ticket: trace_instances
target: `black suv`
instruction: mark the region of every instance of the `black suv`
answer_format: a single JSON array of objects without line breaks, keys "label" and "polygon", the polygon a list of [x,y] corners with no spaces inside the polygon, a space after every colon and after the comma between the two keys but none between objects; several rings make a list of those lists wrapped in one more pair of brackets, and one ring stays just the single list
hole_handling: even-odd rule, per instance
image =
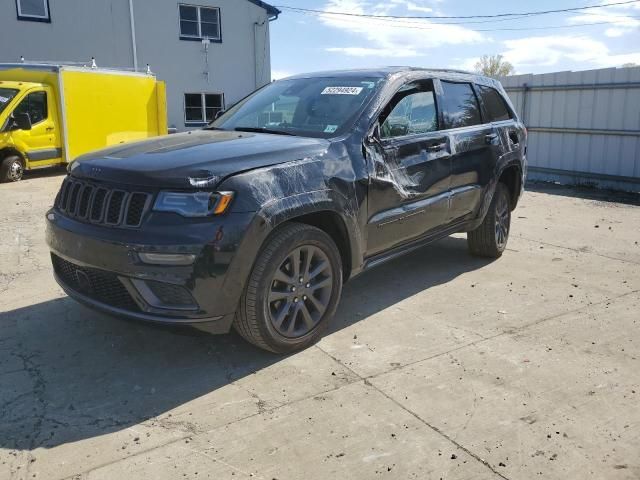
[{"label": "black suv", "polygon": [[468,232],[469,247],[472,254],[498,258],[507,246],[511,214],[522,192],[526,170],[526,133],[499,81],[459,71],[401,68],[304,74],[275,82],[256,91],[213,120],[205,129],[119,146],[84,156],[71,165],[52,209],[47,213],[47,238],[57,281],[70,296],[88,305],[113,314],[157,322],[198,326],[214,333],[227,333],[232,326],[249,342],[275,352],[287,352],[306,347],[318,339],[335,313],[344,282],[369,268],[455,232]]}]

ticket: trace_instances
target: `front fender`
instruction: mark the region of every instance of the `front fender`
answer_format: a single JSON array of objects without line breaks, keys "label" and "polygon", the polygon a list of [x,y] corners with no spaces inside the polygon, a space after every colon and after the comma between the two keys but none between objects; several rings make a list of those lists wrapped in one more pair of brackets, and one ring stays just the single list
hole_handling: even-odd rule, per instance
[{"label": "front fender", "polygon": [[272,201],[256,212],[251,221],[247,226],[230,265],[225,283],[225,291],[232,295],[231,304],[237,304],[244,289],[254,264],[263,246],[272,232],[280,226],[285,223],[307,215],[325,212],[330,212],[338,216],[344,224],[344,229],[347,234],[350,249],[351,265],[355,266],[360,265],[362,256],[360,231],[355,210],[349,208],[346,204],[347,200],[331,190],[326,189],[294,195]]}]

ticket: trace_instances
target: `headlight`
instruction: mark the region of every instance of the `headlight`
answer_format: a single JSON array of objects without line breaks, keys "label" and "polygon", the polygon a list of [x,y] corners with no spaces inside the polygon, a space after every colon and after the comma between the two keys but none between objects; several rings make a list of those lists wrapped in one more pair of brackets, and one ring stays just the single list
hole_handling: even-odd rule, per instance
[{"label": "headlight", "polygon": [[224,213],[229,206],[233,198],[233,192],[195,192],[191,193],[187,192],[172,192],[164,191],[159,193],[153,208],[154,211],[172,212],[187,217],[203,217],[211,215],[219,215]]}]

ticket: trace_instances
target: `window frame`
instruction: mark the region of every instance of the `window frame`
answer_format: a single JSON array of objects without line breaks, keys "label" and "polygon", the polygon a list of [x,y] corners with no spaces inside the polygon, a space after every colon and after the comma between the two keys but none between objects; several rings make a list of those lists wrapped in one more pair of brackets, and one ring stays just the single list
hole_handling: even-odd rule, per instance
[{"label": "window frame", "polygon": [[[504,97],[499,90],[493,87],[487,85],[479,84],[474,84],[474,89],[476,90],[476,94],[481,104],[481,109],[483,113],[483,124],[505,122],[514,120],[515,116],[508,103]],[[489,116],[489,112],[483,97],[482,92],[483,88],[489,89],[493,91],[498,96],[504,107],[510,118],[503,120],[492,120]]]},{"label": "window frame", "polygon": [[15,0],[16,8],[17,19],[20,21],[29,21],[47,23],[51,23],[51,12],[49,2],[49,0],[41,0],[45,9],[45,15],[42,16],[38,15],[33,15],[22,13],[21,0]]},{"label": "window frame", "polygon": [[[439,80],[435,78],[422,78],[415,79],[405,83],[396,90],[388,101],[377,115],[374,124],[378,126],[379,132],[379,139],[384,144],[389,144],[398,141],[436,134],[443,131],[443,121],[442,112],[440,106],[440,96],[436,82]],[[426,90],[431,92],[433,96],[436,113],[436,129],[430,132],[418,133],[409,133],[405,135],[390,137],[381,137],[381,131],[382,125],[384,122],[402,100],[411,94],[410,93],[402,97],[392,108],[381,121],[382,116],[385,112],[387,106],[391,104],[402,90],[408,88],[416,88],[421,84],[430,84],[431,90]]]},{"label": "window frame", "polygon": [[444,131],[475,128],[479,127],[485,124],[485,117],[483,108],[484,106],[478,93],[476,84],[472,81],[457,81],[446,79],[439,79],[440,83],[440,94],[444,104],[446,97],[444,86],[444,83],[463,85],[467,85],[470,87],[476,101],[478,109],[478,114],[480,118],[480,122],[476,124],[454,127],[447,126],[445,111],[443,106],[442,113],[442,126]]},{"label": "window frame", "polygon": [[[184,3],[178,3],[178,19],[179,39],[189,41],[201,41],[207,38],[210,42],[217,43],[222,43],[222,32],[221,9],[220,7],[206,6]],[[213,10],[217,12],[218,26],[218,37],[202,36],[202,28],[201,9]],[[190,7],[196,9],[197,20],[195,20],[198,29],[198,33],[197,36],[182,33],[182,27],[181,23],[183,20],[181,16],[180,7]],[[193,22],[194,20],[186,20]],[[208,24],[212,22],[204,22]]]},{"label": "window frame", "polygon": [[31,120],[31,113],[30,98],[32,95],[43,94],[44,96],[44,114],[42,119],[37,122],[32,122],[32,126],[37,125],[49,119],[49,96],[47,90],[35,90],[27,93],[18,103],[12,110],[11,115],[18,109],[22,103],[26,101],[29,102],[27,114],[28,113]]},{"label": "window frame", "polygon": [[[183,97],[183,114],[185,126],[207,126],[210,122],[206,118],[206,114],[207,108],[219,108],[219,111],[225,111],[225,96],[223,92],[184,92]],[[186,96],[188,95],[200,95],[201,101],[201,106],[202,120],[187,120],[187,113]],[[207,107],[206,100],[206,95],[216,95],[220,97],[220,107]],[[214,117],[211,121],[215,120],[215,115]]]}]

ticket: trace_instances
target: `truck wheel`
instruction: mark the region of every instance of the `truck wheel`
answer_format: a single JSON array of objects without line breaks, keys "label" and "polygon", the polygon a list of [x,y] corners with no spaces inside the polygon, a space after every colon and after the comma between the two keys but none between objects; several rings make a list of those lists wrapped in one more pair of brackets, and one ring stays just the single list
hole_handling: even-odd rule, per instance
[{"label": "truck wheel", "polygon": [[509,200],[509,192],[506,186],[502,183],[498,183],[489,209],[482,224],[474,230],[467,233],[468,246],[470,251],[473,255],[492,258],[499,258],[505,250],[507,244],[510,228],[511,212]]},{"label": "truck wheel", "polygon": [[243,338],[256,346],[277,353],[288,353],[308,347],[320,338],[334,314],[341,294],[342,282],[342,265],[339,252],[333,240],[322,230],[305,224],[289,223],[279,228],[268,238],[255,263],[242,296],[233,326]]},{"label": "truck wheel", "polygon": [[22,160],[19,156],[14,156],[5,157],[0,164],[0,182],[13,182],[21,180],[24,172],[24,166]]}]

